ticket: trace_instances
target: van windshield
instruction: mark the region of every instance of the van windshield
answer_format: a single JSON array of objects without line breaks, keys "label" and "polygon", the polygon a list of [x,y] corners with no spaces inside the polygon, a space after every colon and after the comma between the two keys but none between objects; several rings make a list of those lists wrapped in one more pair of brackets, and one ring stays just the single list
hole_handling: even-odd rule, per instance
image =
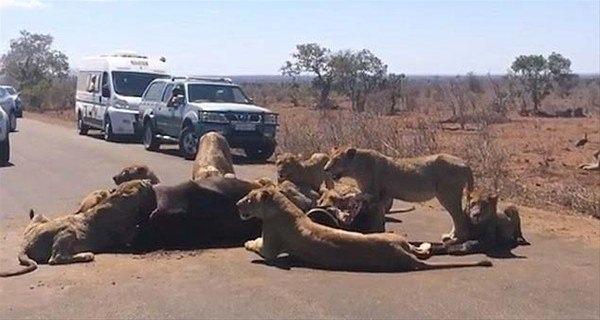
[{"label": "van windshield", "polygon": [[189,102],[220,102],[243,103],[249,103],[249,100],[240,88],[235,86],[210,85],[204,84],[189,84],[188,87]]},{"label": "van windshield", "polygon": [[137,97],[141,97],[143,93],[147,87],[149,83],[158,78],[168,78],[168,75],[155,74],[132,72],[119,72],[116,71],[112,72],[113,84],[115,92],[120,95],[126,96]]}]

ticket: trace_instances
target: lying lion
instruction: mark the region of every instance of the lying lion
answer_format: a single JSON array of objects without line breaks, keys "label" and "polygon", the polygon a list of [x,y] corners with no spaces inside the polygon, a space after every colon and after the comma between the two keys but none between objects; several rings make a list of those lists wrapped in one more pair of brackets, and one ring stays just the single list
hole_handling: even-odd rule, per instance
[{"label": "lying lion", "polygon": [[582,164],[578,167],[581,169],[588,171],[600,171],[600,150],[598,150],[593,154],[594,160],[595,158],[594,162]]},{"label": "lying lion", "polygon": [[153,208],[155,194],[150,183],[146,180],[134,180],[120,185],[106,200],[89,210],[76,215],[67,215],[53,219],[49,219],[42,215],[34,215],[33,209],[30,213],[31,222],[25,229],[22,247],[18,257],[21,264],[26,266],[23,270],[11,272],[1,272],[0,276],[4,277],[22,274],[35,270],[38,263],[61,264],[92,261],[95,253],[130,245],[137,234],[139,225],[144,223]]},{"label": "lying lion", "polygon": [[228,142],[222,135],[216,132],[208,132],[201,137],[199,141],[198,149],[192,169],[192,179],[206,178],[213,176],[222,176],[235,177],[231,152]]},{"label": "lying lion", "polygon": [[440,264],[429,264],[419,260],[428,258],[431,254],[426,247],[416,247],[411,245],[401,236],[389,233],[382,233],[365,235],[331,228],[314,223],[298,208],[274,187],[267,186],[254,190],[237,203],[242,219],[259,218],[263,223],[262,237],[245,243],[245,248],[258,254],[268,261],[273,260],[280,254],[286,253],[297,259],[314,266],[329,269],[353,270],[392,271],[405,271],[478,266],[491,266],[491,262],[487,260],[476,262]]},{"label": "lying lion", "polygon": [[[145,179],[149,180],[151,184],[158,184],[160,181],[151,169],[145,165],[131,165],[124,168],[117,174],[113,176],[113,180],[117,186],[128,181]],[[115,189],[101,189],[92,192],[85,197],[80,203],[78,208],[74,214],[78,214],[88,210],[106,199]]]},{"label": "lying lion", "polygon": [[453,223],[453,230],[448,234],[442,236],[443,242],[462,242],[469,239],[469,222],[462,210],[462,198],[464,189],[472,191],[474,182],[472,171],[464,161],[451,155],[441,154],[424,157],[414,158],[393,159],[373,150],[349,148],[343,150],[334,150],[331,158],[323,169],[334,178],[345,176],[355,179],[359,188],[363,192],[380,197],[382,202],[385,198],[399,199],[410,202],[423,202],[436,197],[441,204],[450,213]]},{"label": "lying lion", "polygon": [[471,230],[469,240],[461,244],[452,244],[433,249],[436,254],[444,254],[461,255],[479,253],[485,253],[494,250],[512,249],[520,245],[531,245],[523,236],[521,228],[521,222],[518,210],[515,206],[509,206],[500,212],[497,209],[498,196],[494,193],[481,189],[471,193],[469,202],[465,211],[471,224],[470,228]]}]

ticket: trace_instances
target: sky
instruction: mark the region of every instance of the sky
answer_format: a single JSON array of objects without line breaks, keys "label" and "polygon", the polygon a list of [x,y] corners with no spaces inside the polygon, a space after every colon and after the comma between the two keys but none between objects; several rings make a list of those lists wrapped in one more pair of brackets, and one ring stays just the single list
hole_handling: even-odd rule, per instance
[{"label": "sky", "polygon": [[54,48],[67,54],[72,68],[76,69],[83,57],[128,50],[155,57],[165,56],[173,74],[182,75],[198,74],[209,75],[257,75],[280,74],[279,69],[294,50],[296,44],[315,42],[334,50],[367,48],[386,63],[390,72],[418,75],[455,75],[469,72],[498,74],[505,73],[516,56],[523,54],[549,54],[556,51],[571,59],[573,72],[582,73],[600,73],[600,1],[445,1],[441,2],[427,1],[299,1],[243,2],[225,1],[215,2],[193,1],[94,1],[90,2],[74,1],[63,2],[36,0],[0,0],[0,54],[9,50],[10,39],[16,38],[21,30],[52,35],[55,39]]}]

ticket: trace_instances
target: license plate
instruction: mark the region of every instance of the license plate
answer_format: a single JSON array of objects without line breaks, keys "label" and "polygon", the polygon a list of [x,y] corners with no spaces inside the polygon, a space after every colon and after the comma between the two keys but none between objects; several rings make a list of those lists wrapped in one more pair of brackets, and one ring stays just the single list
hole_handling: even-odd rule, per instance
[{"label": "license plate", "polygon": [[240,123],[234,125],[235,130],[240,131],[253,131],[256,129],[256,125],[251,123]]}]

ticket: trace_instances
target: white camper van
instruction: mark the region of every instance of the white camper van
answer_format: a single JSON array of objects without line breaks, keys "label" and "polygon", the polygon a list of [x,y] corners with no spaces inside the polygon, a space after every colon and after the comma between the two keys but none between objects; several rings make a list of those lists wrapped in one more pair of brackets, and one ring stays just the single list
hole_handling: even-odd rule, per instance
[{"label": "white camper van", "polygon": [[137,133],[140,128],[138,121],[139,114],[138,109],[143,94],[148,84],[157,78],[169,77],[164,58],[155,60],[130,52],[124,52],[115,54],[83,59],[77,75],[77,84],[75,112],[78,120],[77,125],[79,134],[85,135],[89,129],[99,129],[103,131],[105,140],[109,141],[114,139],[116,135],[132,135]]}]

